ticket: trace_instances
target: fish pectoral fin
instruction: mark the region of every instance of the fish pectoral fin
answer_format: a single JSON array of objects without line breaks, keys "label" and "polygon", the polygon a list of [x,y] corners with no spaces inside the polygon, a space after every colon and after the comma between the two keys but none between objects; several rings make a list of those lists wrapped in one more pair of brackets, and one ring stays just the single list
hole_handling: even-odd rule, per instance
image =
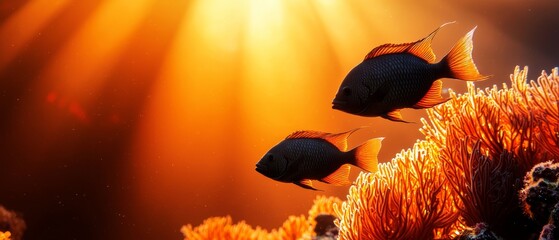
[{"label": "fish pectoral fin", "polygon": [[304,179],[298,182],[295,182],[293,183],[303,188],[308,189],[315,190],[319,190],[315,188],[314,189],[312,182],[312,180],[308,179]]},{"label": "fish pectoral fin", "polygon": [[442,97],[441,93],[442,91],[442,82],[441,80],[438,80],[434,81],[431,87],[421,100],[419,100],[415,105],[414,103],[413,108],[418,109],[429,108],[434,106],[445,102],[449,100]]},{"label": "fish pectoral fin", "polygon": [[392,121],[395,121],[409,123],[408,121],[403,120],[402,116],[399,109],[397,109],[380,116],[387,119],[388,119]]},{"label": "fish pectoral fin", "polygon": [[340,186],[349,185],[350,183],[349,179],[350,167],[348,164],[344,164],[339,168],[335,171],[326,177],[321,179],[320,181],[338,186]]}]

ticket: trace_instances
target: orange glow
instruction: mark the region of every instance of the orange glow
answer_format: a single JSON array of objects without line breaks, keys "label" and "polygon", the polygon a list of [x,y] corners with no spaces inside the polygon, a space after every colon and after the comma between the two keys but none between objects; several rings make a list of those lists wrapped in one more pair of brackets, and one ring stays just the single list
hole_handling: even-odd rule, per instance
[{"label": "orange glow", "polygon": [[[318,193],[271,180],[254,171],[255,164],[267,150],[296,130],[342,132],[361,126],[369,126],[350,139],[349,149],[367,139],[385,136],[379,158],[380,162],[387,162],[396,152],[411,146],[421,134],[416,131],[421,125],[396,123],[377,118],[362,118],[331,109],[331,102],[342,79],[373,47],[386,43],[400,43],[418,40],[443,23],[456,20],[457,24],[444,28],[432,42],[439,60],[464,32],[477,25],[474,56],[481,73],[494,74],[496,80],[506,79],[512,67],[520,62],[536,69],[550,69],[547,52],[533,50],[539,48],[554,48],[542,42],[526,47],[529,28],[510,27],[527,17],[525,8],[499,3],[459,3],[437,0],[421,1],[341,0],[191,0],[187,1],[125,0],[58,1],[29,0],[0,2],[0,125],[0,165],[9,175],[0,175],[0,189],[9,189],[9,193],[0,196],[0,204],[5,204],[29,217],[29,239],[38,238],[44,232],[60,234],[55,226],[76,225],[63,230],[75,233],[68,238],[83,239],[77,234],[87,234],[93,238],[141,238],[168,239],[179,236],[180,225],[188,224],[197,225],[210,216],[230,216],[267,229],[278,227],[289,216],[304,213]],[[344,198],[349,188],[318,183],[319,193]],[[427,113],[422,110],[403,110],[404,119],[418,123]],[[443,88],[466,89],[464,82],[444,79]],[[553,9],[548,4],[534,5],[531,11]],[[516,15],[485,14],[506,10]],[[359,171],[353,168],[351,179],[355,179]],[[538,14],[531,22],[545,20]],[[489,86],[495,82],[490,80],[479,84]]]},{"label": "orange glow", "polygon": [[11,16],[7,21],[0,25],[0,39],[2,39],[2,44],[0,44],[0,71],[25,47],[35,34],[40,34],[39,30],[47,24],[49,20],[58,14],[65,6],[70,1],[66,0],[51,1],[53,0],[37,0],[33,1],[28,1],[23,8]]},{"label": "orange glow", "polygon": [[67,94],[87,100],[87,96],[96,91],[104,82],[100,80],[110,71],[122,48],[126,43],[130,35],[138,26],[141,19],[146,13],[153,0],[146,0],[134,1],[134,5],[128,0],[116,0],[114,1],[106,1],[98,8],[94,14],[95,17],[87,20],[80,29],[68,42],[62,50],[52,61],[46,69],[47,85],[51,86],[53,85],[63,93]]},{"label": "orange glow", "polygon": [[82,105],[75,101],[72,101],[68,103],[68,100],[63,98],[59,98],[58,94],[54,92],[51,92],[47,94],[46,99],[47,103],[55,105],[59,108],[65,110],[77,119],[83,123],[88,123],[90,122],[90,118],[86,112]]}]

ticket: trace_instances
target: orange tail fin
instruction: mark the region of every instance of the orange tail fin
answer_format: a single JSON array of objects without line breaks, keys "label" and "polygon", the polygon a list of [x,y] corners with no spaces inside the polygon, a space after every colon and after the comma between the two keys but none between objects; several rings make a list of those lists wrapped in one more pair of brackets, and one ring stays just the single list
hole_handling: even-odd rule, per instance
[{"label": "orange tail fin", "polygon": [[480,74],[474,62],[472,57],[473,43],[472,37],[474,32],[477,27],[474,27],[471,31],[467,33],[464,37],[459,40],[445,57],[442,62],[448,64],[450,71],[450,77],[462,80],[473,81],[486,80],[490,76],[485,76]]},{"label": "orange tail fin", "polygon": [[381,148],[381,143],[384,138],[374,138],[376,139],[371,139],[367,141],[361,145],[350,151],[354,156],[352,164],[361,168],[364,170],[371,172],[376,172],[378,168],[378,154]]}]

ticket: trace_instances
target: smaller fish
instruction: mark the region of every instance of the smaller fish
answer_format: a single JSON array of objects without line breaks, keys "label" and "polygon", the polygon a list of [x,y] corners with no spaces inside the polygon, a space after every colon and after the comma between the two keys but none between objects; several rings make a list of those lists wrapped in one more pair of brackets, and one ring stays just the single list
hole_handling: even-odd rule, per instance
[{"label": "smaller fish", "polygon": [[394,121],[407,122],[401,117],[400,109],[407,108],[421,109],[430,108],[449,100],[441,96],[442,86],[441,78],[452,78],[467,81],[478,81],[487,79],[489,77],[480,74],[472,58],[473,43],[472,39],[475,28],[461,38],[444,58],[439,63],[435,62],[435,56],[431,47],[431,41],[440,28],[448,24],[444,24],[424,38],[413,43],[393,44],[386,44],[375,48],[366,56],[364,60],[350,71],[341,84],[333,102],[333,108],[351,114],[370,117],[379,116]]},{"label": "smaller fish", "polygon": [[378,161],[377,156],[381,146],[381,142],[383,138],[370,139],[361,145],[347,152],[347,138],[358,129],[354,129],[343,133],[327,133],[316,131],[298,131],[291,134],[284,140],[268,151],[256,165],[256,171],[270,178],[280,182],[293,183],[301,187],[308,189],[316,190],[312,184],[312,180],[316,180],[327,183],[337,185],[350,185],[349,176],[350,168],[349,164],[357,166],[366,171],[373,172],[377,170]]}]

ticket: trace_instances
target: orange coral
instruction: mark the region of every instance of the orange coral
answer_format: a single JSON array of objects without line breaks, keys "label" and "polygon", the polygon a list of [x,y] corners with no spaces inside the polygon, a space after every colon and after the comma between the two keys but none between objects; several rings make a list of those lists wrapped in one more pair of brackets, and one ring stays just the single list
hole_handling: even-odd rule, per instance
[{"label": "orange coral", "polygon": [[259,227],[254,228],[242,221],[233,225],[231,216],[223,217],[215,217],[206,219],[201,225],[194,227],[189,224],[182,227],[181,231],[186,239],[194,239],[198,240],[211,239],[234,239],[238,240],[251,239],[283,240],[310,239],[315,235],[313,231],[316,225],[315,218],[321,214],[330,214],[335,215],[333,207],[333,203],[341,203],[340,199],[333,197],[317,196],[309,212],[309,218],[303,215],[297,216],[291,216],[284,222],[280,228],[268,231]]},{"label": "orange coral", "polygon": [[0,240],[8,240],[12,239],[10,238],[11,234],[9,231],[5,232],[0,231]]},{"label": "orange coral", "polygon": [[[304,236],[308,236],[312,230],[308,222],[306,217],[302,215],[298,217],[294,216],[290,216],[283,224],[281,228],[277,230],[279,237],[278,239],[294,240],[299,239]],[[273,235],[275,234],[270,234]]]},{"label": "orange coral", "polygon": [[460,200],[457,205],[467,225],[471,226],[482,221],[487,223],[497,232],[505,236],[517,236],[514,231],[506,230],[510,228],[525,232],[520,225],[526,225],[528,220],[523,217],[517,201],[523,175],[538,163],[559,157],[557,129],[559,125],[559,117],[557,103],[559,96],[559,80],[556,67],[549,76],[544,71],[537,81],[527,81],[527,67],[522,71],[517,67],[511,76],[512,88],[508,88],[505,83],[500,91],[495,87],[484,91],[474,88],[474,84],[468,84],[468,93],[457,96],[451,92],[452,100],[428,111],[431,125],[425,121],[421,131],[441,149],[441,157],[448,180]]},{"label": "orange coral", "polygon": [[[476,90],[473,83],[468,83],[468,92],[462,95],[451,92],[451,100],[428,110],[428,120],[422,119],[423,126],[420,130],[425,136],[425,140],[418,141],[413,148],[397,155],[390,163],[380,164],[378,173],[361,173],[339,210],[340,239],[405,239],[448,238],[454,236],[467,225],[472,226],[479,222],[488,222],[490,227],[501,234],[512,234],[516,231],[522,231],[526,225],[518,205],[518,192],[523,174],[538,162],[559,158],[559,80],[557,67],[549,76],[545,72],[534,82],[526,83],[527,67],[522,71],[517,67],[511,76],[512,88],[496,89]],[[506,233],[505,229],[523,225]]]},{"label": "orange coral", "polygon": [[[268,239],[268,232],[258,227],[254,229],[243,221],[236,224],[232,224],[232,220],[230,216],[225,217],[215,217],[206,219],[202,224],[196,227],[192,227],[190,224],[182,227],[181,230],[186,239],[193,239],[197,240],[210,239],[231,239],[235,240],[254,239]],[[280,239],[278,238],[270,238],[273,239]]]},{"label": "orange coral", "polygon": [[537,81],[531,81],[527,85],[527,66],[522,71],[517,67],[511,76],[512,88],[508,88],[505,83],[502,90],[498,90],[496,86],[484,91],[479,89],[475,90],[473,83],[468,83],[468,93],[458,96],[451,91],[451,100],[427,111],[430,121],[422,120],[424,125],[420,130],[426,137],[426,139],[434,142],[443,150],[443,154],[450,158],[450,152],[458,141],[467,137],[473,140],[467,145],[470,152],[475,141],[481,141],[481,151],[495,160],[505,150],[513,152],[519,158],[518,162],[523,172],[527,171],[534,165],[551,156],[559,156],[559,108],[557,102],[559,98],[559,79],[557,67],[548,76],[544,71]]},{"label": "orange coral", "polygon": [[414,145],[414,148],[400,153],[389,163],[380,164],[378,173],[361,173],[356,181],[355,185],[350,188],[350,192],[340,209],[341,220],[337,223],[340,228],[340,239],[429,239],[434,237],[435,230],[449,226],[456,222],[458,215],[452,203],[453,197],[451,189],[445,185],[445,178],[442,167],[438,160],[438,153],[433,144],[427,141],[420,141]]},{"label": "orange coral", "polygon": [[309,223],[313,229],[316,227],[316,220],[315,222],[316,217],[322,214],[325,214],[332,215],[337,218],[339,218],[338,214],[335,210],[334,205],[339,205],[342,203],[341,199],[335,197],[317,196],[314,201],[313,205],[309,211],[308,214]]}]

